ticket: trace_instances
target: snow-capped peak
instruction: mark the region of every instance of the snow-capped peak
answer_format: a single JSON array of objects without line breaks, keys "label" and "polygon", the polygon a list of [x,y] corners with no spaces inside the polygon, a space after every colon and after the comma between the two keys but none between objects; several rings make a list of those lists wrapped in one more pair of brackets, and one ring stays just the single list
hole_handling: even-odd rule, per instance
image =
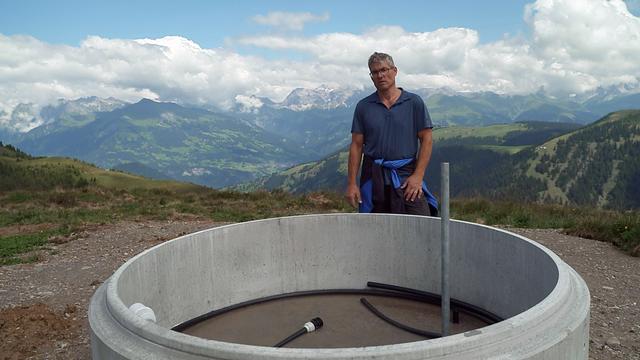
[{"label": "snow-capped peak", "polygon": [[105,112],[114,110],[128,104],[125,102],[111,97],[106,99],[94,96],[90,97],[80,98],[72,100],[59,99],[55,104],[43,106],[31,103],[20,103],[8,112],[0,113],[0,127],[16,132],[26,132],[39,126],[49,124],[55,122],[58,118],[64,114],[71,115],[85,115],[97,112]]},{"label": "snow-capped peak", "polygon": [[322,85],[314,89],[296,88],[280,103],[276,104],[276,107],[289,109],[295,111],[303,111],[315,108],[320,109],[332,109],[349,105],[348,101],[356,91],[349,89],[334,89],[330,88],[325,85]]}]

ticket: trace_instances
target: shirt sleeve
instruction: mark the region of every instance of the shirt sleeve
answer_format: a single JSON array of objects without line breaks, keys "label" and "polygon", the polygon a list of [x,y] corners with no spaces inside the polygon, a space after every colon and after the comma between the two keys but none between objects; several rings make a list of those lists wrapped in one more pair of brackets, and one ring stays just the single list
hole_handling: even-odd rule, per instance
[{"label": "shirt sleeve", "polygon": [[428,110],[421,97],[416,95],[413,102],[414,104],[414,119],[416,127],[416,133],[426,128],[433,128],[433,126]]},{"label": "shirt sleeve", "polygon": [[364,133],[364,127],[362,118],[363,118],[362,114],[362,110],[360,104],[357,104],[356,108],[354,112],[352,124],[351,133]]}]

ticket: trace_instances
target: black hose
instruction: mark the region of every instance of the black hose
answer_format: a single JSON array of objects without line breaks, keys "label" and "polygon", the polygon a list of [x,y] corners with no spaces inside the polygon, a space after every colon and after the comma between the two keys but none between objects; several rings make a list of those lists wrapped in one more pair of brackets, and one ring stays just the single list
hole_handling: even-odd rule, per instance
[{"label": "black hose", "polygon": [[424,330],[414,328],[404,324],[390,318],[381,312],[377,309],[370,303],[364,298],[360,298],[360,302],[369,310],[374,314],[383,320],[392,325],[396,327],[411,333],[418,335],[423,336],[429,339],[437,338],[441,337],[441,334]]},{"label": "black hose", "polygon": [[372,288],[389,290],[402,293],[407,293],[422,297],[424,301],[436,305],[440,305],[441,301],[441,296],[437,294],[410,288],[403,287],[395,285],[368,281],[367,286]]},{"label": "black hose", "polygon": [[[304,291],[275,295],[246,301],[208,312],[174,326],[171,330],[181,332],[188,328],[201,322],[233,310],[278,299],[303,296],[316,295],[354,294],[361,295],[374,295],[394,297],[440,305],[440,297],[439,295],[418,290],[392,285],[373,282],[368,282],[366,285],[374,289],[336,289]],[[488,324],[492,324],[503,320],[500,317],[476,306],[455,299],[451,299],[453,308],[484,321]]]},{"label": "black hose", "polygon": [[294,333],[283,340],[274,345],[274,347],[281,347],[292,341],[297,338],[305,334],[316,330],[323,326],[323,322],[321,318],[317,317],[308,322],[300,329]]},{"label": "black hose", "polygon": [[[503,318],[493,313],[472,304],[451,298],[451,304],[453,309],[475,317],[489,324],[493,324],[504,320]],[[405,293],[423,297],[424,301],[434,304],[440,304],[441,300],[441,296],[437,294],[415,289],[398,286],[394,285],[375,282],[367,282],[367,286],[372,288],[396,291],[400,293]]]},{"label": "black hose", "polygon": [[338,294],[355,295],[375,295],[401,298],[421,302],[425,302],[420,296],[408,293],[404,293],[379,289],[330,289],[326,290],[319,290],[303,291],[283,294],[279,294],[251,300],[231,305],[226,307],[211,311],[186,321],[174,326],[171,330],[181,332],[190,327],[204,321],[237,309],[279,299],[296,297],[314,295],[334,295]]},{"label": "black hose", "polygon": [[293,340],[304,334],[308,333],[307,332],[305,328],[301,328],[296,332],[283,340],[274,345],[274,347],[281,347]]}]

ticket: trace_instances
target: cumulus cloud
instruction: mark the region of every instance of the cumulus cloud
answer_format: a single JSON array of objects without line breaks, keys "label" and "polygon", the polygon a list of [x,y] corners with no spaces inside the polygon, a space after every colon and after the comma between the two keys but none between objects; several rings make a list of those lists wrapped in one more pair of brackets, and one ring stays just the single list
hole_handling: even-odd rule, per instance
[{"label": "cumulus cloud", "polygon": [[261,106],[256,96],[281,101],[295,88],[314,88],[324,84],[331,87],[360,88],[371,85],[366,64],[368,56],[375,51],[387,52],[393,55],[399,70],[398,84],[409,89],[446,87],[460,91],[493,91],[503,93],[530,93],[544,87],[546,91],[562,94],[581,92],[623,83],[640,88],[640,18],[631,14],[623,0],[539,0],[526,7],[523,16],[530,29],[530,35],[508,38],[490,43],[480,43],[478,31],[465,28],[445,28],[427,32],[409,32],[399,26],[383,26],[360,33],[327,33],[314,36],[280,35],[256,36],[233,39],[232,43],[288,52],[292,50],[308,54],[302,59],[270,58],[243,55],[225,48],[206,49],[186,38],[173,36],[156,39],[110,39],[96,36],[88,37],[78,46],[52,45],[28,36],[0,36],[0,126],[9,121],[13,109],[20,103],[49,104],[60,98],[71,99],[86,96],[113,97],[128,101],[136,101],[143,97],[159,100],[230,108],[237,104],[248,110]]},{"label": "cumulus cloud", "polygon": [[274,12],[270,12],[265,15],[256,15],[251,19],[256,23],[273,27],[279,29],[301,31],[307,22],[324,22],[329,20],[329,14],[326,13],[318,15],[307,12],[303,12],[297,13],[276,11]]},{"label": "cumulus cloud", "polygon": [[382,26],[362,34],[340,33],[323,34],[314,37],[258,36],[240,38],[239,43],[277,50],[296,50],[311,54],[319,63],[350,67],[355,71],[372,51],[384,51],[393,55],[400,70],[400,78],[408,87],[436,87],[445,86],[464,91],[486,90],[507,93],[529,93],[543,87],[548,91],[560,93],[588,91],[597,87],[625,83],[639,85],[640,64],[636,60],[640,55],[640,19],[629,12],[629,5],[620,0],[601,1],[587,0],[539,0],[526,7],[524,17],[531,30],[531,38],[513,37],[487,44],[480,44],[477,30],[461,28],[446,28],[428,32],[411,33],[398,26]]},{"label": "cumulus cloud", "polygon": [[532,46],[534,54],[537,58],[544,59],[548,71],[547,78],[553,78],[552,86],[562,86],[562,82],[566,80],[572,81],[576,91],[587,90],[595,86],[637,81],[640,68],[637,60],[640,56],[640,19],[630,13],[623,1],[564,1],[540,0],[526,7],[525,18],[533,30]]},{"label": "cumulus cloud", "polygon": [[241,112],[254,112],[258,109],[265,105],[261,99],[254,96],[238,95],[235,98],[236,103],[239,105]]},{"label": "cumulus cloud", "polygon": [[231,107],[237,94],[258,95],[281,100],[294,88],[300,86],[314,86],[323,66],[312,67],[311,72],[307,64],[288,61],[268,61],[261,58],[240,55],[223,49],[204,49],[190,40],[180,37],[130,40],[89,37],[77,47],[48,44],[27,36],[0,36],[0,109],[10,109],[21,103],[31,102],[39,104],[51,103],[60,98],[75,98],[92,95],[103,97],[114,97],[128,101],[136,101],[143,97],[159,100],[199,104],[211,104],[221,107]]}]

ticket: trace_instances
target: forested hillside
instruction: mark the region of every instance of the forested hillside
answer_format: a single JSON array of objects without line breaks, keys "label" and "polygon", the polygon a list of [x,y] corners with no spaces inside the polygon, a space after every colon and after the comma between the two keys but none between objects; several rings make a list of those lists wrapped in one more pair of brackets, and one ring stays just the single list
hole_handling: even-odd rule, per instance
[{"label": "forested hillside", "polygon": [[[450,185],[451,195],[468,197],[479,196],[495,199],[522,201],[533,201],[623,209],[640,208],[640,191],[637,186],[640,182],[640,110],[613,113],[594,123],[576,130],[574,125],[543,123],[520,123],[479,128],[443,128],[434,130],[434,147],[430,164],[425,175],[426,182],[436,194],[440,192],[440,162],[450,162]],[[326,189],[343,191],[346,179],[346,149],[321,161],[297,166],[250,184],[244,184],[239,188],[244,190],[279,188],[297,193]]]},{"label": "forested hillside", "polygon": [[[562,123],[529,122],[525,123],[502,124],[483,127],[447,127],[434,129],[434,146],[431,163],[425,175],[431,189],[439,193],[439,163],[445,161],[455,164],[451,169],[452,192],[459,195],[480,193],[485,195],[494,194],[495,184],[505,183],[505,187],[499,185],[499,196],[507,196],[515,185],[507,184],[508,180],[501,173],[510,173],[513,166],[518,166],[518,161],[527,155],[514,155],[533,144],[539,144],[559,134],[565,133],[578,127],[574,124]],[[278,188],[295,193],[301,193],[326,189],[341,191],[346,186],[347,163],[347,150],[344,149],[320,161],[302,164],[252,182],[239,185],[234,188],[246,191]],[[529,184],[523,185],[540,190],[545,184],[535,179],[521,179],[521,182],[535,183],[533,187]]]},{"label": "forested hillside", "polygon": [[613,113],[593,124],[577,131],[544,144],[536,149],[533,159],[527,163],[531,165],[526,175],[545,181],[548,189],[541,194],[544,199],[581,205],[597,204],[598,206],[623,209],[640,207],[640,133],[640,111],[623,111]]}]

